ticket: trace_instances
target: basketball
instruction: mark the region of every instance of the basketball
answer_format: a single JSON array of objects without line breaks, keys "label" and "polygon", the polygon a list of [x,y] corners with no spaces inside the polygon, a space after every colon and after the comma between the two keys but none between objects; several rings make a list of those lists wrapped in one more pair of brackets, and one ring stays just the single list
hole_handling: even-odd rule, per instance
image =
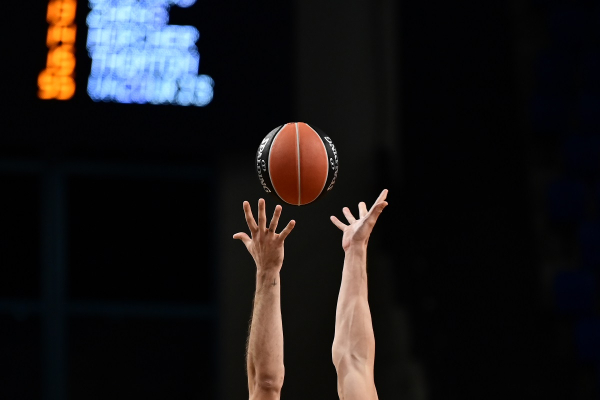
[{"label": "basketball", "polygon": [[299,206],[309,204],[320,198],[333,188],[338,174],[338,154],[331,138],[315,127],[303,122],[292,122],[279,126],[266,135],[260,144],[256,156],[256,169],[260,183],[264,191],[272,194],[289,204]]}]

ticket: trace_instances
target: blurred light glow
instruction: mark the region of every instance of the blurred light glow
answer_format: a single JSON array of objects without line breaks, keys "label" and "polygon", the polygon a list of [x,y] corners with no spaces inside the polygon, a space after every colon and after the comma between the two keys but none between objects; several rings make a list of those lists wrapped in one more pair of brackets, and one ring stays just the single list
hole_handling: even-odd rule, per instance
[{"label": "blurred light glow", "polygon": [[210,76],[198,75],[200,58],[196,43],[200,36],[198,30],[192,26],[169,25],[169,10],[172,5],[189,8],[197,0],[89,0],[90,9],[86,22],[89,28],[86,47],[92,62],[87,91],[93,101],[117,102],[126,104],[131,103],[171,104],[185,106],[204,106],[210,103],[213,97],[214,82]]},{"label": "blurred light glow", "polygon": [[50,99],[66,100],[72,98],[75,92],[74,74],[76,61],[75,52],[76,26],[74,22],[76,10],[76,0],[51,0],[48,5],[47,20],[49,25],[46,43],[49,49],[46,67],[38,77],[38,97],[45,100]]}]

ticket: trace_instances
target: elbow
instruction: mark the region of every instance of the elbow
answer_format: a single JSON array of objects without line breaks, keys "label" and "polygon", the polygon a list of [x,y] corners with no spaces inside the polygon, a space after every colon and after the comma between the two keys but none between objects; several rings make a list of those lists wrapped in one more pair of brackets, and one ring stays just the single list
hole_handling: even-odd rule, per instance
[{"label": "elbow", "polygon": [[345,352],[343,348],[335,343],[332,347],[332,361],[336,369],[338,365],[346,352]]},{"label": "elbow", "polygon": [[255,380],[255,389],[261,392],[269,392],[280,393],[283,385],[284,379],[284,369],[282,368],[276,372],[268,373],[262,373],[258,370]]},{"label": "elbow", "polygon": [[337,371],[346,370],[349,368],[361,368],[366,365],[372,365],[374,357],[365,351],[361,351],[351,350],[345,347],[333,345],[332,348],[332,361]]},{"label": "elbow", "polygon": [[345,362],[349,359],[353,358],[355,352],[350,348],[346,342],[335,340],[332,346],[332,358],[333,364],[337,367],[341,362]]}]

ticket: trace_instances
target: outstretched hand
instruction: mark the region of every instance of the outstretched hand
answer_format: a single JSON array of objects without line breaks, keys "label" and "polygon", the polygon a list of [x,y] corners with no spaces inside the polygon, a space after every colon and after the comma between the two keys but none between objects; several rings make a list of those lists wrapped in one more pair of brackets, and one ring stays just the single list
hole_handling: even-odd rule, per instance
[{"label": "outstretched hand", "polygon": [[347,225],[343,223],[335,216],[330,217],[331,221],[341,230],[343,231],[342,246],[345,251],[356,245],[366,246],[373,228],[379,216],[383,210],[388,204],[385,200],[387,196],[388,190],[384,189],[379,196],[369,211],[364,202],[359,202],[359,220],[355,219],[348,207],[343,207],[343,212],[349,224]]},{"label": "outstretched hand", "polygon": [[251,233],[251,237],[244,232],[240,232],[233,235],[233,239],[240,239],[244,244],[252,256],[256,264],[258,270],[270,270],[274,269],[279,270],[282,266],[284,255],[284,241],[295,226],[295,221],[291,220],[280,234],[275,233],[282,210],[281,206],[277,205],[268,228],[267,229],[266,223],[265,200],[261,198],[258,202],[258,225],[253,216],[250,205],[247,201],[243,201],[243,207],[247,223]]}]

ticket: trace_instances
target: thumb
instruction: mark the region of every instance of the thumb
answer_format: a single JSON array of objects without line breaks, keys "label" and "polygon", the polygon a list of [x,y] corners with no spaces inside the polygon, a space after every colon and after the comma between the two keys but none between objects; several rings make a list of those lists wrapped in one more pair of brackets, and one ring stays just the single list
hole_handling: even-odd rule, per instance
[{"label": "thumb", "polygon": [[246,233],[242,232],[239,232],[233,235],[233,239],[238,239],[242,241],[247,248],[250,245],[251,241],[251,239]]}]

